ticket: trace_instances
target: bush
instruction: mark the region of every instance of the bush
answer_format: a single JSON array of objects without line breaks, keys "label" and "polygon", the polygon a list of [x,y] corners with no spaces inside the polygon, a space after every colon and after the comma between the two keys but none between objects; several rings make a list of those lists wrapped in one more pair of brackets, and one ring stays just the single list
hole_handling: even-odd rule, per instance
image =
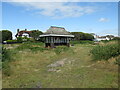
[{"label": "bush", "polygon": [[2,42],[8,40],[12,40],[12,32],[8,30],[2,30],[1,32],[0,30],[0,35],[2,32]]},{"label": "bush", "polygon": [[17,42],[21,42],[20,43],[23,41],[22,38],[23,37],[17,37]]},{"label": "bush", "polygon": [[113,40],[120,40],[120,37],[114,37]]},{"label": "bush", "polygon": [[119,55],[120,55],[120,46],[117,44],[108,44],[110,45],[100,46],[100,45],[93,48],[90,52],[92,55],[94,60],[107,60],[111,58],[111,57],[115,57]]},{"label": "bush", "polygon": [[7,40],[7,43],[13,43],[17,42],[17,40]]}]

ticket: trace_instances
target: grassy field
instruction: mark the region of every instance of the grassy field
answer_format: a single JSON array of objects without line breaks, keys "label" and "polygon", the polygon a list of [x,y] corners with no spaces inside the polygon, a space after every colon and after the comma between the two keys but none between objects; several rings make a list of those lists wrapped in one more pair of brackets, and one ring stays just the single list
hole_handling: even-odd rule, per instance
[{"label": "grassy field", "polygon": [[[3,75],[3,88],[50,88],[117,88],[118,86],[118,66],[115,64],[114,63],[115,59],[113,58],[107,61],[93,61],[89,52],[96,45],[86,44],[75,44],[75,46],[71,47],[66,49],[66,48],[60,51],[60,50],[57,49],[61,47],[59,47],[54,49],[49,49],[34,51],[29,50],[31,49],[22,49],[24,50],[17,49],[21,44],[17,45],[7,45],[4,47],[16,47],[14,48],[10,48],[15,52],[13,55],[13,60],[9,63],[11,70],[11,74],[12,75],[8,76]],[[32,47],[34,47],[38,46],[43,47],[43,44],[32,44]]]}]

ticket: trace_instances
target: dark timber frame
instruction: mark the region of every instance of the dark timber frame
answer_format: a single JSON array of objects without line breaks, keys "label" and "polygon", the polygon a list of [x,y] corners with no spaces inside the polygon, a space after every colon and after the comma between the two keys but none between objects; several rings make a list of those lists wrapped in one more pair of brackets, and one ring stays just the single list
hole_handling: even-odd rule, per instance
[{"label": "dark timber frame", "polygon": [[52,36],[48,36],[46,37],[45,38],[45,42],[44,40],[45,44],[45,47],[49,47],[54,48],[55,46],[64,45],[68,46],[69,48],[69,43],[71,38],[67,37],[63,37],[57,36],[58,37]]}]

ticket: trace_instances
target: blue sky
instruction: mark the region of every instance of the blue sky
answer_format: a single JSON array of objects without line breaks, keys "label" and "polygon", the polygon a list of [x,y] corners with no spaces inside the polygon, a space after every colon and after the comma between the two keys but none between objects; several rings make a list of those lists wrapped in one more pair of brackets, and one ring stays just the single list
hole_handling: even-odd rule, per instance
[{"label": "blue sky", "polygon": [[76,32],[97,33],[96,34],[100,35],[104,35],[109,34],[117,35],[118,27],[118,3],[116,2],[68,2],[70,3],[66,2],[48,2],[44,3],[40,2],[35,3],[33,2],[2,2],[2,29],[7,29],[12,31],[14,36],[14,34],[16,34],[17,29],[24,29],[33,30],[38,29],[44,32],[51,26],[58,26],[65,27],[67,31]]}]

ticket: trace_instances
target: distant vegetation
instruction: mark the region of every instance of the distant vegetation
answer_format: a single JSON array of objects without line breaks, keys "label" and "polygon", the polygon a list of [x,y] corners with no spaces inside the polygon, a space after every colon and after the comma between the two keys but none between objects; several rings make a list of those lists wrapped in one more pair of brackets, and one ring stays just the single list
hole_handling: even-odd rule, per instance
[{"label": "distant vegetation", "polygon": [[1,36],[2,34],[2,42],[8,40],[12,40],[12,32],[8,30],[2,30],[3,31],[0,31]]},{"label": "distant vegetation", "polygon": [[74,37],[75,35],[74,40],[80,41],[81,40],[88,40],[92,41],[94,38],[94,36],[90,34],[81,32],[71,32],[72,35],[73,33]]},{"label": "distant vegetation", "polygon": [[39,35],[43,34],[43,32],[38,30],[32,30],[32,34],[31,32],[30,36],[33,37],[34,40],[38,40],[39,39]]}]

